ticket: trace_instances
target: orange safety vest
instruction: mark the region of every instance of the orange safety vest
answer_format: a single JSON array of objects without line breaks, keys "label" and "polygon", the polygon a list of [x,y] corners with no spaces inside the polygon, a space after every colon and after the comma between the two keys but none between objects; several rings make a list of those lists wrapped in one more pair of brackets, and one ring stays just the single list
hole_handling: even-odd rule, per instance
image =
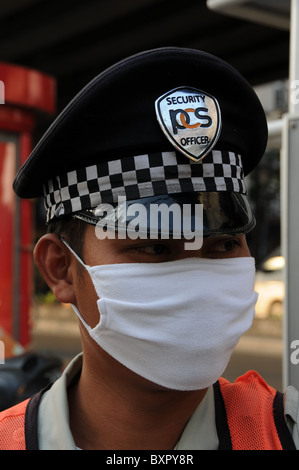
[{"label": "orange safety vest", "polygon": [[[283,395],[268,385],[256,371],[250,371],[238,378],[234,384],[221,377],[214,385],[216,425],[219,441],[219,450],[296,450],[292,437],[284,418]],[[29,399],[7,410],[0,413],[0,450],[38,450],[37,425],[38,408],[43,390]]]},{"label": "orange safety vest", "polygon": [[222,378],[214,385],[215,405],[216,425],[220,444],[219,449],[245,450],[296,450],[291,434],[285,420],[284,413],[283,394],[270,387],[256,371],[249,371],[240,377],[233,383],[228,382],[226,379]]}]

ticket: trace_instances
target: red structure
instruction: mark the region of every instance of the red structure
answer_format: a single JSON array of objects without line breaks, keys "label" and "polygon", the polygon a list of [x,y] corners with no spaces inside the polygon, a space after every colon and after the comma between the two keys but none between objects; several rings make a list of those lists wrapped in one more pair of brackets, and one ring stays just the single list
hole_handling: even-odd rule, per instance
[{"label": "red structure", "polygon": [[16,197],[12,187],[13,180],[18,169],[25,161],[32,149],[32,136],[38,112],[52,114],[55,110],[55,80],[51,77],[34,70],[0,62],[0,251],[1,255],[0,268],[0,326],[17,341],[26,347],[30,339],[30,314],[32,287],[33,209],[32,200],[20,200]]}]

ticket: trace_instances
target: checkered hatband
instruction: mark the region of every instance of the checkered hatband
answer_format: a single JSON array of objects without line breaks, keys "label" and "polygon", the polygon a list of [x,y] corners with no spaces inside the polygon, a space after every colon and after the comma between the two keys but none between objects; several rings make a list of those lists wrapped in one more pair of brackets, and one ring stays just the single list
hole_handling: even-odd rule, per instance
[{"label": "checkered hatband", "polygon": [[53,218],[70,214],[78,211],[97,207],[100,203],[117,203],[120,196],[125,197],[128,201],[146,197],[180,193],[224,191],[245,194],[244,174],[240,155],[230,151],[214,150],[200,163],[194,163],[175,152],[160,152],[128,157],[121,159],[99,163],[60,175],[48,181],[44,186],[45,205],[47,212],[47,223]]}]

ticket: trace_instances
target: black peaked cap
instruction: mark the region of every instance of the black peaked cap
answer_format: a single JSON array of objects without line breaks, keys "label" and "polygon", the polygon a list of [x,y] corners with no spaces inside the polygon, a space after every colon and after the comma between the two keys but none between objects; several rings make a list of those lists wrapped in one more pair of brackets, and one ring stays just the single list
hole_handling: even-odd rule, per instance
[{"label": "black peaked cap", "polygon": [[26,198],[43,196],[43,184],[53,177],[103,161],[108,161],[134,155],[174,149],[160,128],[155,113],[155,101],[162,95],[172,89],[183,86],[197,88],[214,96],[218,101],[222,116],[222,132],[214,149],[229,150],[239,153],[242,157],[245,176],[257,165],[264,153],[267,141],[267,124],[264,112],[259,100],[251,86],[243,76],[230,65],[217,57],[198,50],[182,48],[166,47],[151,50],[136,54],[117,63],[98,75],[79,92],[55,120],[41,139],[17,174],[14,183],[14,189],[18,196]]}]

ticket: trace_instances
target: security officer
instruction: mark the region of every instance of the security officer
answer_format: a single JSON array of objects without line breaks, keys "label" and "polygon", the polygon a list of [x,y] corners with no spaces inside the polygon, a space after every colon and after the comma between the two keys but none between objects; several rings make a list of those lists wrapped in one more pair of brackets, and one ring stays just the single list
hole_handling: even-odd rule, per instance
[{"label": "security officer", "polygon": [[298,445],[298,392],[290,386],[283,395],[268,386],[256,372],[250,371],[233,383],[220,378],[240,337],[251,325],[257,296],[254,290],[255,266],[244,237],[256,224],[247,200],[244,178],[258,163],[266,149],[267,125],[261,104],[248,82],[232,67],[218,58],[200,51],[180,48],[161,48],[137,54],[118,63],[97,76],[76,96],[50,127],[16,176],[14,188],[18,196],[28,198],[44,195],[49,231],[38,242],[34,253],[36,264],[59,301],[71,303],[79,319],[83,353],[76,357],[52,387],[0,415],[0,447],[8,449],[295,449]]}]

